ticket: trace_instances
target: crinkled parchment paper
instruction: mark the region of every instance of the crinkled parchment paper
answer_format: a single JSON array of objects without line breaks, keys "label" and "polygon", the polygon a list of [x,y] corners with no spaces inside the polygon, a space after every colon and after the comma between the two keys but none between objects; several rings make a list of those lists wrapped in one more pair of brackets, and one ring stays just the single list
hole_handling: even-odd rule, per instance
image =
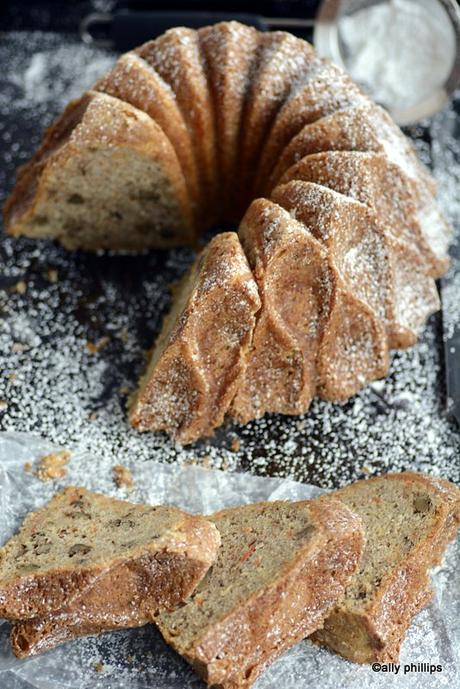
[{"label": "crinkled parchment paper", "polygon": [[[404,675],[402,666],[398,674],[375,672],[368,666],[357,666],[303,641],[279,659],[256,683],[256,689],[345,688],[411,687],[435,689],[442,686],[452,689],[459,686],[459,675],[454,671],[458,660],[459,630],[459,593],[460,548],[454,545],[449,548],[444,564],[434,574],[435,598],[429,607],[416,617],[404,644],[400,663],[427,663],[442,666],[442,671],[434,674],[415,672]],[[0,689],[129,689],[198,689],[203,686],[185,662],[167,647],[153,626],[77,640],[30,660],[20,661],[14,658],[9,650],[8,625],[4,622],[0,627]],[[118,458],[133,474],[135,486],[129,500],[173,504],[191,511],[208,513],[217,509],[254,501],[281,499],[302,499],[319,495],[319,488],[283,479],[261,478],[242,473],[234,474],[192,466],[165,465],[130,456]],[[47,501],[56,490],[64,485],[75,484],[121,497],[128,497],[127,493],[113,485],[111,464],[73,450],[66,478],[59,482],[41,482],[33,474],[24,471],[24,463],[37,461],[41,456],[57,449],[38,438],[15,433],[0,434],[0,537],[1,544],[14,533],[26,513]]]}]

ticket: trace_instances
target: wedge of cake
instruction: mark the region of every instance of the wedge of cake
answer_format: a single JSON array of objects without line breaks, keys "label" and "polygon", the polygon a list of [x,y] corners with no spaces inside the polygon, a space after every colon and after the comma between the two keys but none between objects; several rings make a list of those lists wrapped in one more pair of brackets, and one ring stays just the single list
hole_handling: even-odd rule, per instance
[{"label": "wedge of cake", "polygon": [[347,582],[357,566],[362,551],[363,537],[360,519],[342,503],[328,498],[314,501],[261,503],[224,510],[210,517],[219,530],[222,542],[218,558],[187,603],[172,612],[159,614],[157,622],[165,639],[190,662],[201,677],[210,685],[225,689],[248,688],[266,666],[285,650],[322,625],[324,618],[343,591]]},{"label": "wedge of cake", "polygon": [[[105,621],[100,629],[93,627],[91,631],[145,624],[160,609],[170,608],[188,597],[215,559],[220,540],[216,527],[204,518],[193,516],[173,507],[138,505],[90,492],[83,488],[69,487],[57,495],[43,508],[27,517],[20,531],[0,551],[0,616],[10,620],[28,620],[64,611],[78,600],[81,618],[91,618],[91,605]],[[27,636],[12,632],[16,650],[27,654]],[[86,610],[85,596],[89,591]]]},{"label": "wedge of cake", "polygon": [[42,145],[30,163],[19,170],[17,186],[4,208],[5,218],[13,235],[28,234],[36,238],[48,237],[60,240],[69,249],[83,248],[93,250],[107,248],[137,250],[151,246],[164,248],[176,245],[180,234],[179,244],[193,244],[195,240],[192,208],[183,173],[175,150],[160,126],[144,112],[118,99],[103,93],[89,91],[76,101],[71,102],[59,119],[47,130]]},{"label": "wedge of cake", "polygon": [[429,569],[440,562],[447,544],[455,536],[460,520],[460,490],[448,481],[411,472],[404,472],[357,482],[332,494],[361,516],[365,532],[366,544],[360,566],[351,579],[344,593],[325,622],[324,627],[313,636],[313,640],[325,645],[349,659],[361,663],[377,661],[384,663],[398,661],[401,643],[414,615],[431,600]]},{"label": "wedge of cake", "polygon": [[222,423],[246,366],[246,352],[250,345],[255,322],[255,315],[261,306],[257,286],[236,233],[229,232],[218,235],[212,239],[183,279],[174,296],[173,308],[164,321],[162,330],[156,342],[148,367],[130,407],[130,422],[141,431],[167,431],[178,441],[185,444],[212,434],[213,430]]}]

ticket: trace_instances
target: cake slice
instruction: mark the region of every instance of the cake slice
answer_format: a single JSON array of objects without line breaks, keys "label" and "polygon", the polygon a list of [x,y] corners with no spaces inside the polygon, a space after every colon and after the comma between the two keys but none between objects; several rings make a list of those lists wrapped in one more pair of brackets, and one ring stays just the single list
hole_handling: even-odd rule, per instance
[{"label": "cake slice", "polygon": [[166,641],[187,660],[208,684],[223,689],[242,689],[249,687],[266,666],[290,647],[320,626],[357,566],[362,548],[362,533],[360,520],[339,501],[321,499],[316,501],[259,503],[225,510],[210,517],[219,530],[222,541],[217,560],[187,603],[172,612],[160,614],[156,621]]},{"label": "cake slice", "polygon": [[58,239],[68,249],[144,249],[148,247],[166,247],[194,242],[194,227],[190,200],[181,168],[173,147],[161,128],[145,113],[118,99],[102,93],[88,92],[77,101],[72,102],[45,135],[42,146],[29,163],[19,170],[17,184],[4,209],[6,226],[9,234]]},{"label": "cake slice", "polygon": [[[113,611],[119,614],[117,626],[129,626],[136,620],[146,621],[146,617],[187,598],[214,560],[220,541],[216,528],[203,518],[193,516],[172,507],[133,504],[75,487],[69,487],[59,493],[40,510],[27,516],[20,530],[0,551],[0,616],[10,620],[26,620],[42,616],[69,606],[92,586],[96,587],[91,597],[102,611],[105,606],[109,619]],[[116,588],[109,590],[105,584],[105,601],[98,601],[98,585],[107,574]],[[117,597],[119,588],[122,603],[128,605],[123,617]]]},{"label": "cake slice", "polygon": [[221,190],[224,207],[223,214],[227,223],[231,221],[235,202],[234,194],[237,175],[237,167],[243,107],[250,84],[260,35],[254,28],[235,22],[224,22],[199,29],[198,34],[202,53],[204,57],[207,75],[214,106],[218,160],[221,173]]},{"label": "cake slice", "polygon": [[431,598],[429,569],[440,562],[448,542],[454,538],[460,521],[460,490],[445,480],[414,473],[408,472],[359,481],[332,494],[362,517],[366,541],[361,563],[321,630],[315,633],[313,639],[351,660],[361,663],[377,661],[383,663],[398,662],[401,643],[413,617]]},{"label": "cake slice", "polygon": [[231,401],[235,394],[246,364],[246,352],[251,342],[256,312],[261,308],[257,287],[236,233],[228,232],[215,236],[199,256],[175,293],[172,309],[166,318],[152,354],[150,363],[130,406],[130,422],[141,431],[166,431],[184,445],[204,436],[211,435],[214,429],[222,423]]}]

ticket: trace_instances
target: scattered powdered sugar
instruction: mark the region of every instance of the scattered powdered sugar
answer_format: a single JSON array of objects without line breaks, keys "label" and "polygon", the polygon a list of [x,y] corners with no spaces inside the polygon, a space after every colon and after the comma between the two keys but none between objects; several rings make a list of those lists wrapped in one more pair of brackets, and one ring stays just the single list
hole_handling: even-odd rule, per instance
[{"label": "scattered powdered sugar", "polygon": [[4,82],[0,96],[0,105],[11,105],[12,100],[16,109],[47,106],[51,103],[58,109],[64,108],[68,101],[79,96],[99,78],[114,62],[114,55],[87,46],[72,38],[63,43],[62,38],[54,34],[39,32],[31,32],[26,58],[22,50],[24,38],[23,32],[12,32],[4,42],[0,51]]},{"label": "scattered powdered sugar", "polygon": [[[460,271],[453,269],[445,279],[442,294],[443,318],[443,335],[445,341],[450,341],[460,329],[460,308],[459,304],[460,286]],[[455,352],[455,345],[452,343],[453,350]]]},{"label": "scattered powdered sugar", "polygon": [[409,108],[422,102],[445,83],[451,71],[455,58],[455,35],[453,27],[445,10],[440,3],[432,0],[390,0],[386,2],[375,3],[344,16],[339,21],[339,32],[345,46],[347,68],[355,79],[379,102],[393,109]]},{"label": "scattered powdered sugar", "polygon": [[[243,427],[233,426],[219,430],[214,440],[179,449],[161,434],[140,434],[127,425],[125,404],[145,363],[144,350],[150,347],[168,305],[168,285],[181,275],[192,259],[191,251],[152,252],[139,256],[97,256],[66,251],[50,243],[2,238],[0,245],[0,428],[25,433],[21,441],[4,433],[1,437],[2,508],[11,494],[13,509],[4,509],[1,524],[10,534],[26,511],[47,499],[60,483],[41,483],[18,467],[60,446],[71,450],[67,481],[121,497],[127,493],[113,485],[113,465],[121,463],[133,472],[134,499],[171,502],[195,510],[210,511],[223,505],[267,498],[302,498],[309,489],[286,480],[273,483],[243,474],[206,471],[185,464],[245,470],[265,476],[292,477],[330,488],[360,477],[390,470],[417,469],[458,481],[460,477],[459,428],[446,416],[439,315],[432,318],[416,348],[393,354],[389,379],[373,383],[343,406],[315,399],[307,416],[292,418],[272,415]],[[112,55],[98,51],[50,34],[16,34],[0,45],[0,63],[5,67],[0,77],[0,188],[3,195],[12,187],[14,168],[34,151],[42,130],[73,94],[77,95],[113,61]],[[40,689],[74,687],[78,676],[80,689],[122,689],[129,687],[197,688],[200,684],[185,663],[164,645],[154,627],[82,640],[21,664],[9,655],[6,629],[0,632],[1,669],[15,668],[5,676],[8,688],[23,687],[22,678]],[[438,602],[417,617],[403,650],[407,662],[441,659],[444,671],[435,677],[420,673],[410,676],[407,686],[430,687],[454,686],[453,651],[444,631],[454,628],[455,618],[443,627],[442,615],[453,611],[455,567],[451,549],[447,563],[438,575]],[[257,684],[260,688],[280,685],[287,689],[304,685],[306,676],[313,685],[335,687],[339,676],[343,686],[404,687],[403,678],[374,673],[302,643],[280,659]],[[459,219],[458,185],[460,173],[454,129],[445,132],[445,122],[458,126],[452,110],[433,122],[433,156],[444,208],[455,221]],[[458,318],[459,289],[451,287],[451,316]],[[29,433],[47,439],[31,441]],[[428,155],[426,142],[420,147]]]},{"label": "scattered powdered sugar", "polygon": [[[248,470],[256,474],[293,477],[330,488],[352,479],[390,469],[416,468],[457,480],[459,476],[459,434],[455,423],[446,416],[439,316],[433,317],[416,348],[393,354],[389,379],[371,385],[343,406],[315,399],[309,413],[303,417],[270,416],[243,427],[234,425],[219,430],[214,440],[179,449],[162,434],[139,434],[126,421],[126,401],[145,365],[144,351],[150,347],[168,306],[168,285],[179,277],[192,259],[191,251],[152,252],[139,256],[93,256],[80,252],[72,254],[50,243],[4,238],[1,243],[0,309],[3,317],[0,329],[0,428],[33,433],[76,451],[90,450],[92,459],[91,469],[99,479],[110,474],[109,468],[131,455],[141,462],[152,460]],[[23,84],[35,53],[52,54],[63,43],[52,34],[17,34],[0,46],[0,61],[7,67],[0,77],[0,92],[11,96],[0,98],[1,188],[3,193],[13,185],[14,168],[35,150],[41,130],[68,99],[70,82],[78,84],[79,89],[92,82],[97,68],[113,60],[108,54],[68,41],[66,47],[72,59],[53,64],[57,71],[47,72],[40,103],[32,100],[12,80]],[[440,196],[447,211],[459,201],[452,181],[459,174],[457,161],[445,161],[437,150],[437,129],[433,149],[443,187],[451,191]],[[89,465],[81,465],[81,479],[85,477]],[[94,345],[107,337],[104,348]],[[448,112],[447,119],[457,121]]]}]

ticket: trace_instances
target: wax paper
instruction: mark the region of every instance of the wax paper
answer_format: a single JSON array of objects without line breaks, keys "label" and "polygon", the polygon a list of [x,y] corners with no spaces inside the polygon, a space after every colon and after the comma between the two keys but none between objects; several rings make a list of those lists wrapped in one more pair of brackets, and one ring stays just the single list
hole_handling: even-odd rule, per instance
[{"label": "wax paper", "polygon": [[[433,602],[416,617],[404,642],[399,673],[376,671],[369,666],[358,666],[303,641],[280,658],[257,681],[255,689],[297,689],[305,687],[364,689],[381,687],[454,688],[459,686],[459,677],[455,670],[458,660],[459,632],[459,584],[460,554],[458,545],[452,544],[442,565],[433,574],[435,594]],[[157,630],[151,626],[76,640],[35,658],[20,661],[13,657],[9,648],[8,623],[0,624],[0,685],[1,689],[135,689],[198,689],[204,686],[185,662],[166,646]],[[316,487],[284,479],[255,477],[245,473],[229,473],[188,465],[168,465],[124,455],[119,461],[132,472],[135,488],[129,495],[129,500],[172,504],[190,511],[208,513],[221,508],[260,500],[301,499],[317,496],[321,491]],[[110,463],[68,447],[72,453],[65,478],[59,481],[42,482],[35,476],[36,462],[46,453],[60,449],[37,437],[15,433],[2,433],[0,439],[0,543],[5,542],[15,531],[28,511],[44,504],[54,492],[65,485],[76,484],[119,497],[128,497],[127,490],[114,486]],[[423,665],[440,665],[442,670],[429,673]],[[404,664],[413,664],[412,671],[404,672]],[[32,463],[32,472],[23,470],[26,463]]]}]

